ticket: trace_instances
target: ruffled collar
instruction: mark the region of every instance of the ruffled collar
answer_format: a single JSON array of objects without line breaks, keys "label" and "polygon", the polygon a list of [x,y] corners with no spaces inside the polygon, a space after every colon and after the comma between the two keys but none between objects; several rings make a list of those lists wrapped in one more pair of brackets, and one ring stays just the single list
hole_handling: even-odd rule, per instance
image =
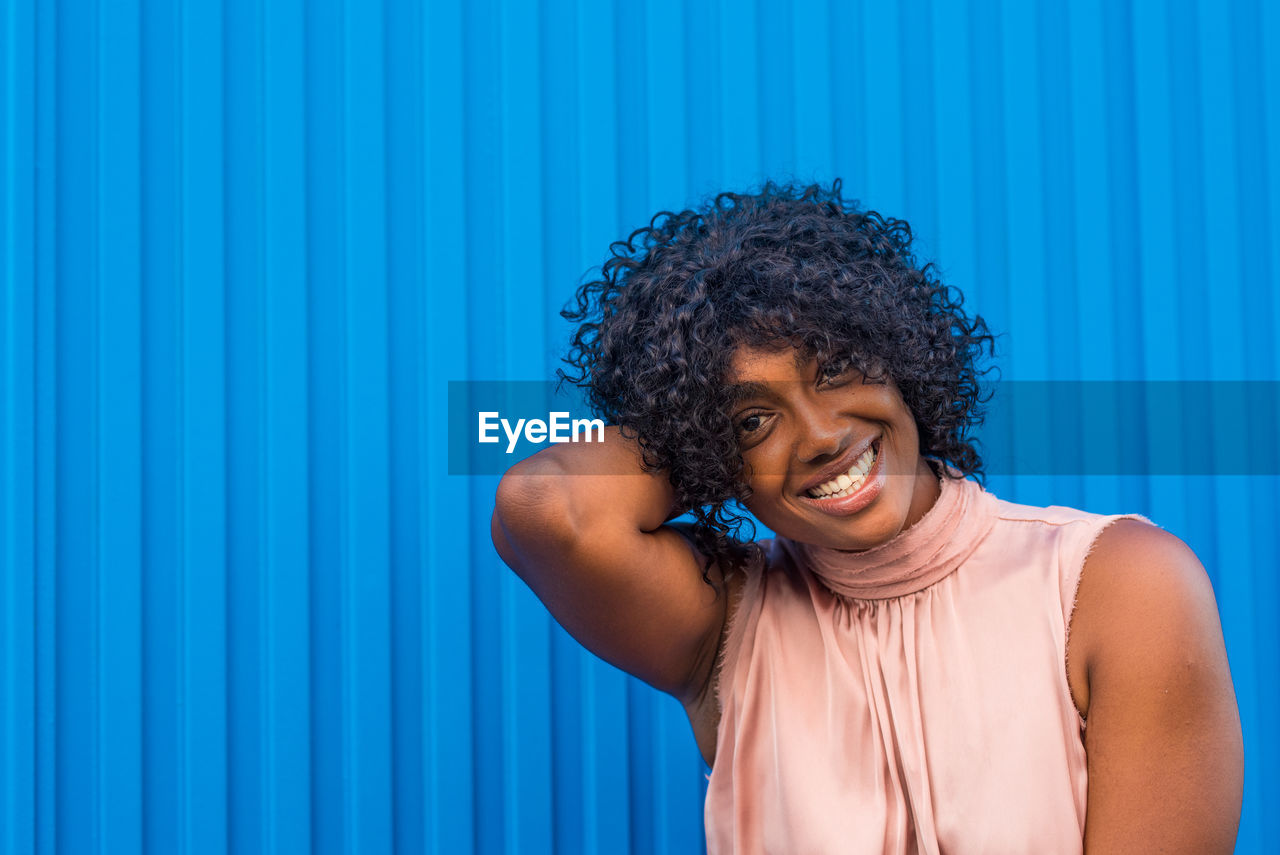
[{"label": "ruffled collar", "polygon": [[[990,531],[996,520],[995,497],[974,481],[960,478],[960,473],[949,466],[950,477],[940,477],[940,497],[917,523],[885,543],[862,552],[850,552],[800,543],[792,543],[798,558],[835,593],[852,599],[888,599],[918,592],[936,583],[956,570]],[[941,462],[930,460],[936,471]]]}]

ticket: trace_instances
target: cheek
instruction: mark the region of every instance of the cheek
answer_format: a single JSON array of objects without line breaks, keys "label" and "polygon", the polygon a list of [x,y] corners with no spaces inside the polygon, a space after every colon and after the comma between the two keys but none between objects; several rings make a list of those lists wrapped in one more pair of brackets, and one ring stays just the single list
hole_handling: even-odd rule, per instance
[{"label": "cheek", "polygon": [[763,499],[776,496],[780,493],[784,479],[779,475],[767,473],[758,473],[748,482],[753,492],[753,496]]},{"label": "cheek", "polygon": [[785,458],[781,458],[774,448],[770,448],[770,442],[766,441],[742,452],[745,479],[748,485],[756,494],[765,495],[777,493],[785,476]]},{"label": "cheek", "polygon": [[752,492],[750,498],[743,503],[746,508],[759,519],[763,521],[774,518],[779,504],[784,480],[782,476],[761,474],[750,479],[749,484]]}]

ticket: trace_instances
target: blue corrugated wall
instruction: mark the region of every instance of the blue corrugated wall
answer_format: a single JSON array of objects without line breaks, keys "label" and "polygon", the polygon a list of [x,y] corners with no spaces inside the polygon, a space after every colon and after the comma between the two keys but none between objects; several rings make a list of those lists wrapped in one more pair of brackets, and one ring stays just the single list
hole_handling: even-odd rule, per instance
[{"label": "blue corrugated wall", "polygon": [[[1279,379],[1280,6],[1262,0],[989,2],[713,2],[234,0],[219,2],[4,0],[0,12],[0,748],[0,852],[699,852],[703,768],[679,706],[582,652],[493,553],[487,530],[496,477],[447,476],[444,429],[447,380],[550,378],[568,332],[555,313],[609,244],[657,211],[768,177],[845,178],[846,194],[913,223],[921,248],[999,332],[1005,379]],[[989,486],[1007,499],[1147,514],[1197,549],[1216,587],[1246,732],[1248,789],[1238,852],[1262,853],[1277,836],[1280,685],[1276,477],[1111,478],[995,477]]]}]

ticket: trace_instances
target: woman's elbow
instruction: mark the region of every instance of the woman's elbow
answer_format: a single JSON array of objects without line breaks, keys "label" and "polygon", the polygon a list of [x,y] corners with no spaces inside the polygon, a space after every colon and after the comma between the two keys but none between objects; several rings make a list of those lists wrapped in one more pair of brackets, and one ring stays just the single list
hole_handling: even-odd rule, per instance
[{"label": "woman's elbow", "polygon": [[565,471],[552,456],[534,455],[510,468],[500,480],[495,496],[495,505],[491,523],[491,536],[497,552],[506,564],[521,574],[529,557],[554,549],[572,539],[571,502],[565,486]]}]

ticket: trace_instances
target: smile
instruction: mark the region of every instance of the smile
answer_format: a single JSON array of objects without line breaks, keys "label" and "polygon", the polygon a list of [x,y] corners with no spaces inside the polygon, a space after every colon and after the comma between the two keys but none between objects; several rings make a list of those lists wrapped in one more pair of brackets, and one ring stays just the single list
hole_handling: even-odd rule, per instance
[{"label": "smile", "polygon": [[846,517],[859,513],[877,500],[888,481],[882,435],[844,472],[798,494],[797,499],[800,504],[829,516]]},{"label": "smile", "polygon": [[862,487],[877,458],[879,441],[877,439],[854,463],[848,471],[807,491],[811,498],[820,499],[841,498],[851,495]]}]

